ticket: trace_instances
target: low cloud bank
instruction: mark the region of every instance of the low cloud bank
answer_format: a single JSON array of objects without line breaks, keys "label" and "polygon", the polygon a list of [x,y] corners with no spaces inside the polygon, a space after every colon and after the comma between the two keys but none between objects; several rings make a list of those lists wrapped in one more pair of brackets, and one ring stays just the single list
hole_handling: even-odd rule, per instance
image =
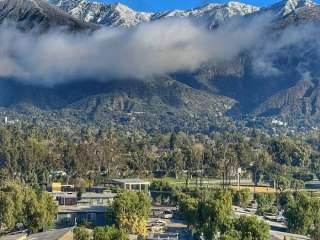
[{"label": "low cloud bank", "polygon": [[310,32],[319,31],[312,27],[304,28],[303,36],[301,36],[301,29],[290,29],[278,37],[277,41],[271,43],[267,33],[273,18],[267,15],[250,18],[235,18],[213,32],[198,26],[188,20],[172,19],[150,23],[142,24],[135,28],[123,30],[123,29],[104,28],[91,34],[66,34],[56,29],[45,34],[24,33],[5,25],[0,26],[0,77],[5,78],[9,77],[18,79],[27,83],[50,86],[70,81],[89,79],[104,81],[111,79],[134,78],[147,79],[153,75],[168,74],[180,71],[193,71],[204,65],[230,61],[244,51],[255,49],[254,62],[257,70],[278,75],[280,70],[273,64],[273,56],[280,49],[300,41],[305,41]]}]

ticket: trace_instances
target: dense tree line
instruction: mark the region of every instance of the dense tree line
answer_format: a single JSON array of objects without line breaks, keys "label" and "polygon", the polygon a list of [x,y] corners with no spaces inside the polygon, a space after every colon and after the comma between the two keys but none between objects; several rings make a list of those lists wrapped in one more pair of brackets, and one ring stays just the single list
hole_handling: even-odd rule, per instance
[{"label": "dense tree line", "polygon": [[190,135],[182,132],[167,134],[156,132],[147,133],[143,131],[121,132],[110,129],[105,130],[83,129],[78,135],[68,136],[56,129],[49,129],[33,126],[5,126],[0,128],[0,177],[7,179],[17,179],[30,185],[38,185],[45,184],[62,176],[55,175],[53,171],[65,171],[70,181],[80,178],[93,182],[100,182],[113,177],[126,177],[137,176],[141,177],[162,176],[169,176],[178,178],[184,175],[188,186],[190,178],[196,179],[197,185],[202,186],[204,177],[217,177],[223,179],[223,184],[227,186],[239,167],[250,173],[255,172],[255,180],[259,181],[262,177],[269,181],[277,180],[279,174],[304,181],[313,179],[312,173],[320,173],[320,151],[319,147],[320,137],[313,135],[296,138],[291,138],[283,136],[273,138],[260,132],[253,130],[243,133],[214,133],[210,135]]}]

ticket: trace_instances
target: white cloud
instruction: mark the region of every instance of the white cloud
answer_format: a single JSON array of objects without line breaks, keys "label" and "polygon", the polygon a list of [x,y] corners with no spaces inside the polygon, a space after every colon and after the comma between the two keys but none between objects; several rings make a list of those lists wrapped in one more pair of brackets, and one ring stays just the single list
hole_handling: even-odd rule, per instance
[{"label": "white cloud", "polygon": [[12,28],[3,26],[0,29],[0,77],[13,77],[29,83],[47,85],[53,85],[69,81],[75,81],[85,79],[91,79],[105,81],[116,78],[147,78],[153,75],[166,74],[181,71],[191,71],[195,70],[204,64],[213,64],[223,61],[229,61],[245,50],[251,49],[263,38],[266,27],[270,22],[270,16],[262,16],[253,18],[235,18],[214,32],[195,25],[190,21],[179,19],[173,19],[143,24],[135,28],[125,30],[109,28],[104,28],[91,34],[67,34],[57,30],[45,34],[39,35],[30,32],[24,33]]}]

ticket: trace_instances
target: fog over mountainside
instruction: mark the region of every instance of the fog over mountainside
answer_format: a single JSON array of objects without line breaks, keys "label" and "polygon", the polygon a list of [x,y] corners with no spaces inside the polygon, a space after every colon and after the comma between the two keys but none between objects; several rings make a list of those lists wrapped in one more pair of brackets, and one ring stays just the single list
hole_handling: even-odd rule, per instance
[{"label": "fog over mountainside", "polygon": [[188,11],[174,11],[159,13],[142,13],[136,12],[121,4],[102,4],[76,0],[52,0],[48,3],[42,0],[0,0],[0,67],[0,112],[4,115],[41,122],[49,125],[63,123],[69,126],[76,126],[89,123],[99,126],[117,125],[166,130],[174,129],[209,131],[222,127],[234,118],[253,119],[277,118],[294,125],[317,126],[320,119],[319,78],[320,6],[308,0],[287,0],[263,9],[235,2],[224,4],[211,4]]}]

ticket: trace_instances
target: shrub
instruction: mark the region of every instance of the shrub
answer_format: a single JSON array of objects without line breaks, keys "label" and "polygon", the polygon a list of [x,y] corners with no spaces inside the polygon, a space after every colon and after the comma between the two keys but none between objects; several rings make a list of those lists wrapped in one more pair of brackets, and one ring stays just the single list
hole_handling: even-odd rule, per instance
[{"label": "shrub", "polygon": [[94,230],[93,239],[96,240],[128,240],[128,234],[123,231],[125,230],[119,230],[118,228],[110,226],[106,227],[99,227]]},{"label": "shrub", "polygon": [[291,192],[287,191],[288,192],[283,192],[279,194],[279,203],[282,209],[286,208],[288,205],[289,204],[294,200],[292,195]]},{"label": "shrub", "polygon": [[276,195],[273,193],[257,193],[256,196],[258,206],[257,211],[258,214],[261,215],[265,212],[270,213],[276,213],[277,210],[275,206],[276,202]]},{"label": "shrub", "polygon": [[252,196],[249,189],[245,189],[241,190],[238,191],[234,192],[233,193],[233,204],[237,206],[245,207],[249,206],[251,199],[252,201]]},{"label": "shrub", "polygon": [[270,228],[268,224],[261,220],[260,220],[255,216],[241,216],[239,219],[235,220],[235,229],[240,233],[241,237],[241,239],[262,240],[268,240],[269,238],[269,234]]},{"label": "shrub", "polygon": [[78,227],[73,230],[74,236],[73,240],[90,240],[91,238],[91,234],[88,229],[80,227]]}]

